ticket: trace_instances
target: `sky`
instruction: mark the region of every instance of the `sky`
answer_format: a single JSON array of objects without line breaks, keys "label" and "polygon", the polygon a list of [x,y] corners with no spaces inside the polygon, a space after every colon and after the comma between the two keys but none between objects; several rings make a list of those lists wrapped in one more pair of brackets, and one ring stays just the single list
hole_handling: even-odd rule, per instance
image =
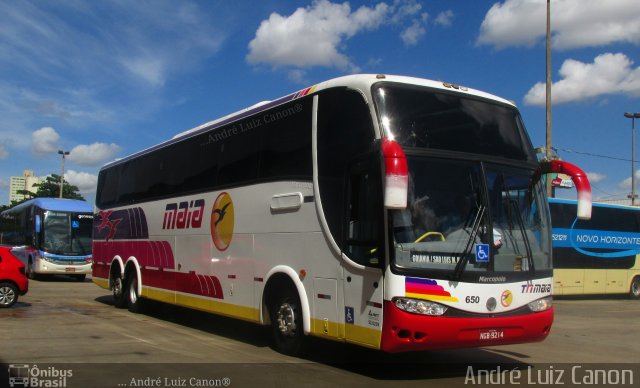
[{"label": "sky", "polygon": [[[0,0],[0,204],[9,204],[9,180],[29,168],[39,177],[62,172],[59,150],[70,151],[65,161],[65,180],[77,186],[86,200],[94,202],[98,170],[106,163],[160,143],[181,132],[265,100],[272,100],[331,78],[354,73],[379,73],[413,76],[464,85],[504,97],[518,105],[535,148],[546,143],[545,83],[546,0],[463,1],[429,0],[338,1],[334,0],[285,1],[281,0],[248,1],[99,0],[31,1]],[[631,189],[632,120],[624,117],[624,112],[640,112],[640,7],[637,0],[551,0],[552,72],[552,140],[558,156],[583,168],[591,181],[595,200],[624,199]],[[557,195],[569,198],[576,194],[564,189]]]}]

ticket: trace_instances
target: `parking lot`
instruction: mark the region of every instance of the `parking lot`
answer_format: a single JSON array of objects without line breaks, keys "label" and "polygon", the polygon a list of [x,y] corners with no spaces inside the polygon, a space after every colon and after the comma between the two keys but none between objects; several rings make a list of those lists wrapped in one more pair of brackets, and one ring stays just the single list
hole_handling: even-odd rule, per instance
[{"label": "parking lot", "polygon": [[[618,386],[631,375],[635,385],[639,380],[640,302],[617,297],[559,299],[555,301],[556,315],[551,335],[543,343],[391,355],[342,344],[317,340],[312,341],[312,352],[304,358],[293,358],[281,355],[270,348],[267,331],[256,325],[162,304],[150,303],[143,314],[135,314],[113,307],[111,295],[88,280],[81,283],[62,277],[30,282],[30,290],[13,308],[0,310],[0,387],[8,381],[10,368],[27,367],[39,373],[39,386],[102,386],[106,387],[143,386],[343,386],[395,386],[400,380],[404,386],[486,386],[500,384],[543,385],[551,381],[565,385],[586,385],[583,375],[592,370],[606,370],[605,378],[620,377]],[[625,376],[623,370],[632,370]]]}]

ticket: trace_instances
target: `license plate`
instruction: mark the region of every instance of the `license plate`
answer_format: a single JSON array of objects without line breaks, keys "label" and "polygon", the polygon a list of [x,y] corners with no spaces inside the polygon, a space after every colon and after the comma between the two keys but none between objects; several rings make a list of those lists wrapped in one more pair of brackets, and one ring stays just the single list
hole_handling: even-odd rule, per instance
[{"label": "license plate", "polygon": [[69,267],[65,268],[65,271],[68,272],[75,272],[76,270],[76,269],[72,267]]},{"label": "license plate", "polygon": [[482,340],[493,340],[500,339],[504,338],[504,331],[502,330],[484,330],[479,332],[479,339]]}]

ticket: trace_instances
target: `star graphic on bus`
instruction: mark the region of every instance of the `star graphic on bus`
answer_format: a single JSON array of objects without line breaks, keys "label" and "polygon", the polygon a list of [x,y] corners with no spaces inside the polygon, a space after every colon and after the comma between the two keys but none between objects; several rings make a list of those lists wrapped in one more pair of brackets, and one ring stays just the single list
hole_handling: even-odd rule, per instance
[{"label": "star graphic on bus", "polygon": [[106,238],[106,242],[107,241],[111,240],[115,235],[117,231],[117,226],[122,220],[122,218],[111,220],[108,218],[112,215],[112,211],[108,211],[104,212],[99,210],[98,216],[102,219],[101,223],[97,227],[98,231],[102,231],[103,229],[108,228],[109,232]]}]

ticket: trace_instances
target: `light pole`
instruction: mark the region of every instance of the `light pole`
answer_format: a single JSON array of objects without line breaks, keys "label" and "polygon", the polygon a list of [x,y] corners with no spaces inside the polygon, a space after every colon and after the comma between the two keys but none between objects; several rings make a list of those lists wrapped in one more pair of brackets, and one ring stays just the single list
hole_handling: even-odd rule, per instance
[{"label": "light pole", "polygon": [[60,184],[59,198],[63,198],[63,191],[64,175],[64,171],[65,155],[69,155],[69,151],[58,150],[58,154],[62,155],[61,169]]},{"label": "light pole", "polygon": [[[551,161],[553,157],[552,148],[552,118],[551,85],[551,10],[550,0],[547,0],[546,15],[546,95],[546,141],[545,152],[547,161]],[[551,183],[551,179],[547,179],[547,193],[548,197],[554,197],[554,190]]]},{"label": "light pole", "polygon": [[631,118],[632,122],[632,154],[631,185],[631,194],[627,197],[631,198],[631,205],[635,207],[635,197],[636,199],[635,190],[635,179],[634,174],[635,176],[635,118],[640,118],[640,112],[633,113],[625,112],[624,117]]}]

